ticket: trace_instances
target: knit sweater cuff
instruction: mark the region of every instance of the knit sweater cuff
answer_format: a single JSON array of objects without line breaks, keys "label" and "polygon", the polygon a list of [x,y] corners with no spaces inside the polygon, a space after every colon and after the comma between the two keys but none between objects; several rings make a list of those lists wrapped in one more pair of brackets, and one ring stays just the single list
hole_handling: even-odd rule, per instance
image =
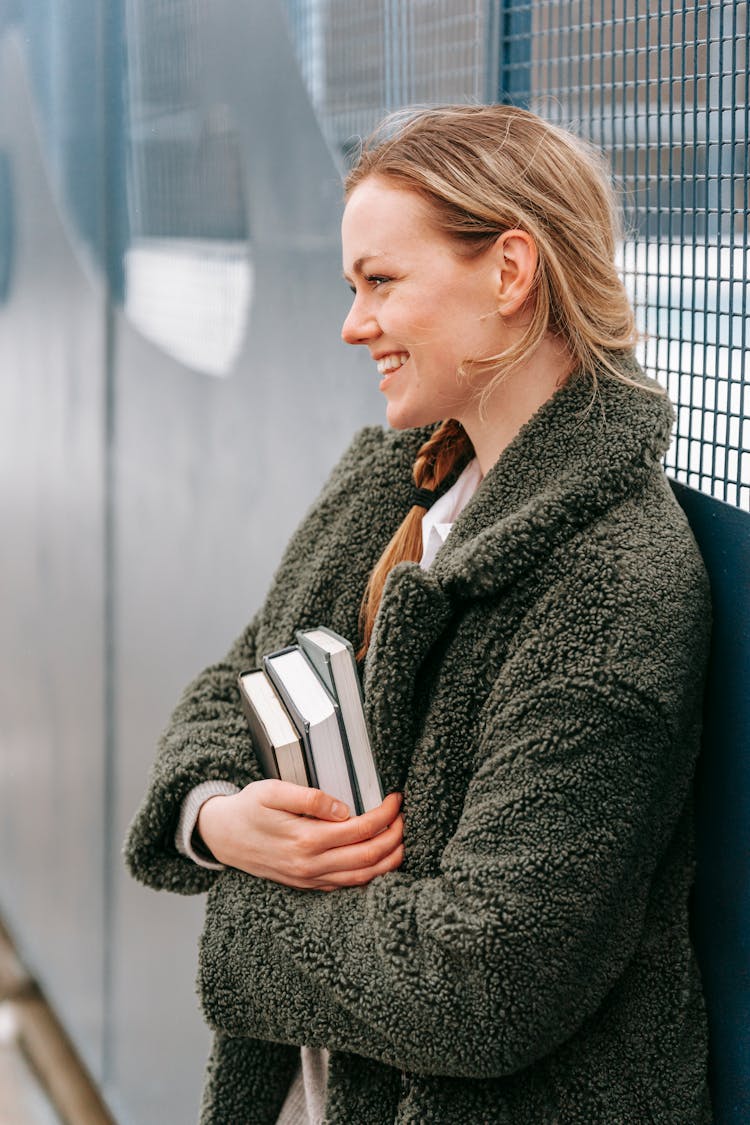
[{"label": "knit sweater cuff", "polygon": [[197,822],[200,809],[209,798],[219,795],[235,795],[240,789],[228,781],[211,780],[192,788],[182,802],[178,824],[175,835],[175,846],[179,852],[200,866],[211,870],[224,871],[224,865],[217,862],[200,838],[197,829]]}]

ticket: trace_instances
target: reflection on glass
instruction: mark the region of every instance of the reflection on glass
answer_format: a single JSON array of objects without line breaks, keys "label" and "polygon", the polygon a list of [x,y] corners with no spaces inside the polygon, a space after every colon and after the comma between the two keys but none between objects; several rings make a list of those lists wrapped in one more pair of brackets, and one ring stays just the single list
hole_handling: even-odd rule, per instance
[{"label": "reflection on glass", "polygon": [[203,19],[214,18],[209,7],[186,0],[127,0],[125,10],[127,57],[125,92],[129,244],[124,257],[126,313],[142,333],[186,365],[215,376],[231,374],[244,338],[253,286],[253,277],[240,144],[227,107],[204,104],[201,98]]},{"label": "reflection on glass", "polygon": [[231,373],[243,342],[248,311],[252,295],[253,272],[246,243],[225,240],[140,238],[132,241],[125,255],[125,309],[130,319],[143,334],[186,365],[211,375],[222,376]]},{"label": "reflection on glass", "polygon": [[481,0],[284,0],[292,39],[313,106],[329,146],[337,157],[346,156],[359,136],[367,136],[387,111],[415,104],[461,103],[494,100],[497,81],[492,14],[494,4]]}]

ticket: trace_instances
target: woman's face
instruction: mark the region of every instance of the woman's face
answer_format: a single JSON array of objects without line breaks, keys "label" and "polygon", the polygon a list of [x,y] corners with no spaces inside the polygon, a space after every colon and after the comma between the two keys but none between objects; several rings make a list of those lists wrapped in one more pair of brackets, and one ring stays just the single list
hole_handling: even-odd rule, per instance
[{"label": "woman's face", "polygon": [[387,420],[395,428],[417,427],[451,417],[463,422],[476,412],[478,383],[457,371],[467,361],[486,358],[500,352],[508,344],[503,322],[497,311],[498,273],[496,259],[490,250],[472,259],[460,257],[452,241],[434,227],[428,204],[417,194],[374,175],[362,181],[351,193],[344,212],[342,227],[344,274],[354,293],[354,301],[341,331],[345,342],[367,346],[376,364],[381,388],[387,400]]}]

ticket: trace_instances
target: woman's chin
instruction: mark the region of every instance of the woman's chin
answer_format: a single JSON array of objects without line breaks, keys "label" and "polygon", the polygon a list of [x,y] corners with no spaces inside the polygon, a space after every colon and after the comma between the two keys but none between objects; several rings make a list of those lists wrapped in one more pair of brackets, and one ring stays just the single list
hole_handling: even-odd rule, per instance
[{"label": "woman's chin", "polygon": [[418,410],[393,401],[388,401],[386,409],[386,419],[390,427],[396,430],[402,430],[421,427],[442,420],[434,416],[434,410]]}]

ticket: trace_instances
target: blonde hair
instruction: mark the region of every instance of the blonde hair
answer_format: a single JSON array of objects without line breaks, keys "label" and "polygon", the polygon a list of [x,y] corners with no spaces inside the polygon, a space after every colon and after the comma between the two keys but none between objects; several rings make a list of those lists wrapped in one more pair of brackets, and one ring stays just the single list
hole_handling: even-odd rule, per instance
[{"label": "blonde hair", "polygon": [[[504,231],[522,228],[536,244],[538,260],[531,291],[531,318],[521,338],[502,353],[465,364],[461,372],[490,376],[479,397],[482,401],[551,334],[558,338],[577,373],[588,375],[595,391],[600,374],[633,384],[623,360],[630,356],[637,339],[633,311],[615,264],[616,243],[623,237],[621,217],[605,160],[599,152],[575,136],[528,111],[508,105],[438,107],[392,116],[365,142],[344,186],[347,197],[366,177],[377,176],[419,194],[429,206],[436,229],[452,239],[459,253],[473,258],[489,248]],[[364,596],[361,617],[363,641],[360,657],[366,653],[388,572],[399,562],[420,560],[422,506],[413,506],[372,571]],[[417,488],[436,489],[474,454],[470,440],[458,422],[448,418],[420,449],[412,471]]]}]

